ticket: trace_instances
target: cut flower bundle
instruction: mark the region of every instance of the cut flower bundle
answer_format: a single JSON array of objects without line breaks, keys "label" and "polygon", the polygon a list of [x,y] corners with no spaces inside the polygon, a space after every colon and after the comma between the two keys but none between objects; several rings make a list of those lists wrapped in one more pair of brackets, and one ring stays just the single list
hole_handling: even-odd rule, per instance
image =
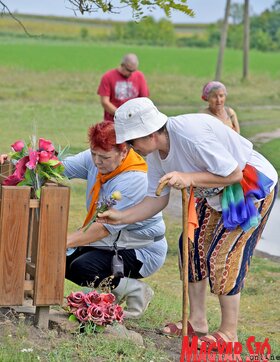
[{"label": "cut flower bundle", "polygon": [[74,318],[81,322],[84,325],[90,324],[92,325],[105,327],[114,323],[114,322],[123,323],[123,308],[119,305],[115,303],[116,300],[114,295],[111,293],[99,293],[95,290],[86,293],[82,292],[72,292],[67,298],[67,302],[68,310]]},{"label": "cut flower bundle", "polygon": [[41,138],[40,137],[37,147],[35,141],[31,142],[28,144],[21,140],[16,141],[15,143],[11,145],[13,151],[8,154],[10,158],[15,164],[15,170],[13,174],[9,176],[4,180],[3,185],[10,186],[30,186],[34,188],[35,192],[35,196],[39,199],[41,194],[41,188],[48,180],[63,183],[67,178],[63,175],[64,171],[64,167],[59,159],[62,153],[56,155],[55,148],[51,141]]}]

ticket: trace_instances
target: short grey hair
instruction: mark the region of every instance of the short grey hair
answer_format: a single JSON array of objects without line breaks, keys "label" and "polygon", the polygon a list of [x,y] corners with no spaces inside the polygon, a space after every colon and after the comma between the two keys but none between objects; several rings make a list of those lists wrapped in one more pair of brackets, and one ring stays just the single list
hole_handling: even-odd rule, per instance
[{"label": "short grey hair", "polygon": [[126,54],[122,59],[122,63],[120,64],[130,65],[135,66],[137,69],[139,65],[139,61],[137,56],[135,55],[137,54],[130,53],[128,54]]}]

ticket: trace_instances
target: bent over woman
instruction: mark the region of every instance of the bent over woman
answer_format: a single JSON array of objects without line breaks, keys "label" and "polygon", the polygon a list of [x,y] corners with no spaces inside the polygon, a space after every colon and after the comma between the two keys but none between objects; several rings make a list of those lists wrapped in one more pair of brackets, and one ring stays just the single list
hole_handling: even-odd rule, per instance
[{"label": "bent over woman", "polygon": [[[138,152],[147,156],[149,185],[147,195],[137,206],[121,211],[111,209],[99,215],[99,221],[115,224],[132,223],[150,217],[160,211],[168,204],[170,188],[165,188],[160,197],[155,197],[155,192],[159,183],[167,181],[169,186],[178,189],[192,186],[199,201],[196,208],[199,224],[195,232],[194,247],[189,254],[189,290],[190,310],[188,330],[189,338],[196,334],[208,334],[200,338],[209,343],[216,341],[233,342],[238,340],[237,330],[240,295],[250,263],[253,251],[260,237],[276,197],[278,177],[275,169],[262,155],[254,150],[252,143],[212,116],[204,114],[187,114],[169,118],[160,112],[148,98],[138,98],[127,102],[115,112],[115,126],[118,143],[128,142]],[[221,324],[216,332],[209,334],[206,311],[206,288],[209,283],[211,292],[219,298],[221,310]],[[170,325],[163,329],[165,333],[173,334],[174,328]],[[180,325],[175,325],[176,335],[180,334]]]}]

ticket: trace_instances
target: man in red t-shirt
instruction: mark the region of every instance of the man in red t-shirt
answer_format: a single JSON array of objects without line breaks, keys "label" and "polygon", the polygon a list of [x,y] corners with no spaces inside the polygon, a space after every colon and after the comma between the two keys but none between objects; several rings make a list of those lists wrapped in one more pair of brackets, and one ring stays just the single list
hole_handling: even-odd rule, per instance
[{"label": "man in red t-shirt", "polygon": [[134,54],[128,54],[123,57],[120,67],[108,71],[103,75],[97,92],[100,96],[101,103],[104,110],[104,120],[109,120],[113,122],[115,110],[129,99],[140,97],[149,97],[149,92],[148,87],[143,73],[137,70],[139,63],[137,56]]}]

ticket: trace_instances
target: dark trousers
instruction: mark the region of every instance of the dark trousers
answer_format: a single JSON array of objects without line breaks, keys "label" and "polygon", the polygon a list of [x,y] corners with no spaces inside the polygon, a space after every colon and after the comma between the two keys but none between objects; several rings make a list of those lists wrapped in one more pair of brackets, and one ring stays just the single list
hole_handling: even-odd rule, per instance
[{"label": "dark trousers", "polygon": [[[114,251],[97,249],[92,247],[80,247],[71,255],[66,257],[66,278],[75,283],[82,286],[87,286],[96,287],[106,278],[112,275],[111,264],[112,258],[114,254]],[[124,276],[136,279],[143,278],[139,272],[143,264],[143,263],[136,258],[136,254],[134,249],[130,249],[128,250],[118,250],[118,254],[123,257],[124,267]],[[120,278],[114,278],[111,284],[114,288],[119,284]]]}]

